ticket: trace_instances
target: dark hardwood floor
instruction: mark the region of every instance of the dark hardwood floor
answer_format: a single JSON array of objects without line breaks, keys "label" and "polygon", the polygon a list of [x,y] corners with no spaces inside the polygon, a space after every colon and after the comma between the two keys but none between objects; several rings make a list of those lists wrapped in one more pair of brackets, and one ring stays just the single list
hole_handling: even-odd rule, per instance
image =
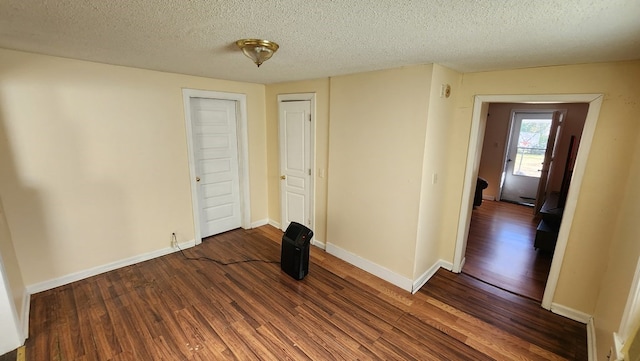
[{"label": "dark hardwood floor", "polygon": [[0,361],[16,361],[17,359],[17,350],[14,350],[10,352],[0,356]]},{"label": "dark hardwood floor", "polygon": [[[26,347],[28,360],[400,360],[586,360],[586,326],[543,310],[534,302],[487,285],[463,274],[458,275],[441,270],[414,296],[312,246],[310,272],[302,281],[297,281],[282,272],[277,263],[252,262],[223,265],[208,261],[190,261],[177,253],[109,272],[32,296],[30,334]],[[235,230],[211,238],[185,253],[191,256],[205,256],[228,262],[252,258],[273,261],[279,261],[281,232],[269,225],[251,230]]]},{"label": "dark hardwood floor", "polygon": [[504,202],[485,201],[481,205],[473,210],[470,227],[466,253],[466,261],[463,268],[463,272],[493,285],[540,302],[542,298],[552,259],[552,253],[534,249],[534,244],[536,229],[539,219],[534,219],[531,207]]}]

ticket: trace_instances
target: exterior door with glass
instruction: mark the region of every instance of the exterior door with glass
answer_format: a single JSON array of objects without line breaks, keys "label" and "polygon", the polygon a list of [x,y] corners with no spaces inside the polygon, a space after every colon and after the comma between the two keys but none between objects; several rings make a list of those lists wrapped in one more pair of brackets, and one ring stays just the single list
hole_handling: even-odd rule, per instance
[{"label": "exterior door with glass", "polygon": [[553,111],[545,112],[514,112],[513,116],[502,186],[500,199],[521,204],[534,205],[537,192],[553,120]]}]

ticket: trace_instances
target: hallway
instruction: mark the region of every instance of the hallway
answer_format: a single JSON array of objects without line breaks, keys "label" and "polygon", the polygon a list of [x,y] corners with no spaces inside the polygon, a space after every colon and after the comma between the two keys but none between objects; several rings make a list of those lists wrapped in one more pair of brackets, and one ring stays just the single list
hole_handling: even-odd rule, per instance
[{"label": "hallway", "polygon": [[541,301],[548,276],[553,254],[537,250],[533,247],[538,219],[534,218],[530,207],[503,202],[483,201],[482,205],[473,210],[470,227],[466,253],[466,260],[462,272],[490,284],[514,293],[536,300]]}]

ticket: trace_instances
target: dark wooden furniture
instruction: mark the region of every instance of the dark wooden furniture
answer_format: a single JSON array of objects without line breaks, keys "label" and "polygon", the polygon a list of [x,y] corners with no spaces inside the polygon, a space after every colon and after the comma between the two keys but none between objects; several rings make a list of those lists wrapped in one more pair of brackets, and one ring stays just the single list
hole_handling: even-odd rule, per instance
[{"label": "dark wooden furniture", "polygon": [[552,252],[554,251],[562,218],[562,215],[564,208],[559,205],[559,196],[557,193],[553,193],[547,198],[540,211],[540,215],[542,218],[536,230],[536,235],[534,243],[534,248],[542,250]]},{"label": "dark wooden furniture", "polygon": [[570,138],[569,148],[564,168],[563,177],[561,188],[559,193],[552,193],[548,196],[539,212],[542,219],[537,228],[534,248],[546,251],[553,252],[557,241],[559,230],[572,176],[577,154],[579,142],[573,134]]},{"label": "dark wooden furniture", "polygon": [[482,204],[483,196],[483,190],[487,188],[488,186],[488,182],[484,179],[480,177],[478,177],[475,191],[474,200],[473,206],[476,207],[481,205]]}]

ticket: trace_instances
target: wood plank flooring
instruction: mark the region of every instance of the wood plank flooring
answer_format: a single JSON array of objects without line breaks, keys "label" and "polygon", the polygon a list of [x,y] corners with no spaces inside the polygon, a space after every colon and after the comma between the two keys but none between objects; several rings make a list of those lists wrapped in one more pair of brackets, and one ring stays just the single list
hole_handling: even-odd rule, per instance
[{"label": "wood plank flooring", "polygon": [[549,272],[553,255],[552,253],[534,249],[534,243],[536,230],[539,220],[534,218],[532,208],[507,202],[482,201],[482,205],[473,210],[470,227],[466,253],[466,261],[463,268],[463,272],[491,284],[509,291],[541,302]]},{"label": "wood plank flooring", "polygon": [[16,361],[17,359],[17,350],[14,350],[10,352],[0,356],[0,361]]},{"label": "wood plank flooring", "polygon": [[[542,310],[535,302],[489,286],[470,277],[441,270],[416,294],[412,295],[312,246],[310,272],[304,280],[297,281],[282,272],[277,263],[249,262],[224,266],[214,262],[186,260],[179,252],[106,273],[32,296],[30,335],[26,345],[27,360],[366,360],[586,360],[586,326]],[[201,245],[185,251],[186,255],[210,257],[227,263],[246,259],[279,260],[281,232],[268,225],[251,230],[236,230],[208,239]]]}]

